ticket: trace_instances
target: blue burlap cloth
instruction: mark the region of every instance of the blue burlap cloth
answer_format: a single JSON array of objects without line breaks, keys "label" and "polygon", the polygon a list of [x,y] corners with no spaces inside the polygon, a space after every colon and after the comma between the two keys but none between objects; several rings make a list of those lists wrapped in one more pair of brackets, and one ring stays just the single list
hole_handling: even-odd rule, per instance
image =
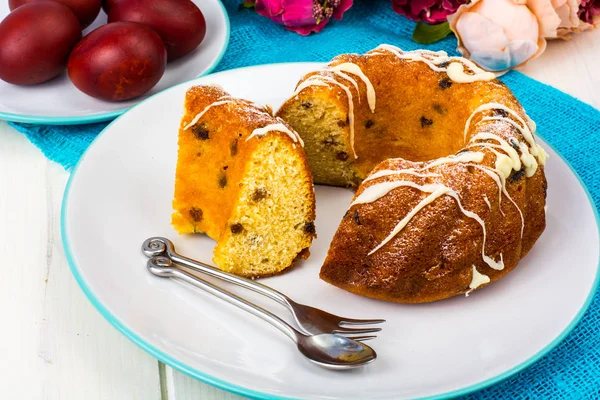
[{"label": "blue burlap cloth", "polygon": [[[382,43],[394,44],[406,50],[422,47],[411,40],[414,24],[393,12],[391,1],[375,0],[357,0],[341,21],[332,21],[321,33],[304,37],[286,30],[249,10],[238,10],[240,0],[223,0],[231,21],[231,39],[228,49],[216,71],[257,64],[298,61],[324,61],[344,52],[364,52]],[[562,344],[528,369],[501,383],[468,397],[475,399],[547,399],[554,398],[585,399],[600,398],[600,296],[596,296],[582,321]],[[512,72],[501,78],[514,92],[538,126],[538,132],[561,153],[575,168],[589,189],[597,208],[600,202],[600,111],[559,91],[516,72]],[[14,123],[14,127],[23,133],[49,158],[69,169],[75,165],[85,149],[106,124],[102,123],[82,126],[42,126]],[[455,54],[456,39],[452,36],[427,47],[434,50],[444,50]]]}]

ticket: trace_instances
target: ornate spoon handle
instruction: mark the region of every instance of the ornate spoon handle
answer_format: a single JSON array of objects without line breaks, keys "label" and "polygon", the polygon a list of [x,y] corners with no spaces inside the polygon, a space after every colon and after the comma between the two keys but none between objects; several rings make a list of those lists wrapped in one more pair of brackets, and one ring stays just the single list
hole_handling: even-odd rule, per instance
[{"label": "ornate spoon handle", "polygon": [[228,273],[201,262],[190,259],[175,252],[173,244],[169,239],[162,237],[153,237],[148,239],[143,243],[142,248],[143,253],[148,257],[153,257],[158,255],[162,255],[170,258],[172,262],[182,265],[190,269],[240,286],[266,296],[291,309],[290,303],[293,302],[289,297],[274,289],[255,281]]},{"label": "ornate spoon handle", "polygon": [[303,335],[280,318],[279,317],[249,301],[242,298],[222,288],[216,286],[202,279],[192,275],[173,266],[170,258],[162,256],[156,256],[149,259],[147,263],[147,269],[153,274],[160,277],[174,277],[191,284],[207,292],[260,318],[269,323],[284,333],[297,343],[299,339],[299,335]]}]

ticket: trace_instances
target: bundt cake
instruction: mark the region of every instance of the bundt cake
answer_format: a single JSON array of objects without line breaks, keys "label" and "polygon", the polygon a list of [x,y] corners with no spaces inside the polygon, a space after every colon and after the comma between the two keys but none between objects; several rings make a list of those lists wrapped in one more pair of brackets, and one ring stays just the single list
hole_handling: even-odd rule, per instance
[{"label": "bundt cake", "polygon": [[217,86],[195,86],[187,90],[178,141],[179,146],[173,206],[172,224],[179,233],[204,233],[217,241],[213,261],[222,270],[248,277],[268,276],[277,273],[293,264],[296,259],[308,257],[310,244],[315,236],[315,204],[313,183],[303,149],[301,138],[283,121],[272,116],[270,110],[248,101],[233,98]]},{"label": "bundt cake", "polygon": [[545,228],[545,200],[547,185],[543,168],[547,155],[534,139],[535,125],[505,85],[467,59],[447,56],[444,52],[418,51],[406,52],[389,45],[383,45],[363,55],[347,54],[338,56],[322,69],[308,74],[300,80],[292,97],[282,105],[277,114],[297,131],[304,141],[308,160],[316,183],[343,186],[359,186],[356,194],[334,237],[320,274],[322,279],[345,290],[377,299],[407,303],[430,302],[469,292],[505,275],[526,255]]}]

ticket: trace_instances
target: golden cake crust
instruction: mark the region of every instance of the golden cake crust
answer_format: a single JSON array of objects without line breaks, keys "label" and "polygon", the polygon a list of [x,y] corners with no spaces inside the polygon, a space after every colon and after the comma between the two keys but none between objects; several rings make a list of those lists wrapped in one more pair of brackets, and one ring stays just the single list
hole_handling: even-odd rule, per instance
[{"label": "golden cake crust", "polygon": [[[315,202],[311,175],[299,139],[283,131],[291,128],[270,114],[268,109],[245,100],[233,98],[217,86],[194,86],[187,91],[179,133],[179,146],[173,206],[172,224],[179,233],[204,233],[217,241],[213,260],[222,269],[241,275],[255,277],[278,273],[300,258],[308,257],[308,248],[314,236]],[[297,175],[298,199],[286,197],[286,190],[278,180],[288,179],[269,167],[278,153]],[[282,126],[259,135],[251,136],[255,130],[275,125]],[[274,213],[272,229],[266,224],[264,210]],[[270,253],[278,249],[282,250],[281,259],[276,262]],[[294,208],[286,215],[279,216],[278,211],[287,207]],[[262,168],[269,171],[259,176],[251,175]],[[271,230],[282,230],[281,237]],[[247,249],[247,255],[237,249]],[[278,243],[283,239],[287,244]]]},{"label": "golden cake crust", "polygon": [[[504,84],[494,78],[465,83],[452,80],[445,70],[452,62],[464,64],[466,75],[478,74],[476,65],[470,72],[468,62],[449,58],[450,62],[439,62],[441,57],[425,54],[431,65],[404,52],[378,48],[364,55],[346,54],[335,57],[325,69],[308,74],[298,84],[299,90],[277,112],[305,139],[308,157],[316,183],[353,186],[359,185],[354,202],[371,186],[386,187],[386,182],[407,182],[366,203],[351,205],[335,235],[320,274],[322,279],[348,291],[373,298],[404,303],[421,303],[442,299],[483,287],[486,283],[473,287],[475,272],[485,275],[492,282],[510,272],[527,253],[545,228],[545,200],[547,184],[544,173],[545,153],[525,137],[532,124],[514,96]],[[385,242],[400,222],[419,206],[435,189],[450,190],[454,195],[442,194],[415,213],[398,233]],[[329,137],[320,136],[309,127],[324,118],[317,115],[325,109],[338,119],[320,127],[320,132],[328,132]],[[376,95],[374,112],[369,105],[367,84],[350,64],[357,66],[372,86]],[[468,152],[465,162],[450,162],[429,166],[431,162],[442,157],[457,157]],[[501,144],[511,147],[524,162],[509,162]],[[487,234],[484,245],[482,224],[462,211],[480,216]],[[335,66],[346,65],[342,72],[352,78],[354,82],[336,72]],[[410,172],[378,176],[383,171],[406,171]],[[470,154],[480,154],[481,161],[469,161]],[[496,264],[503,259],[503,269]],[[352,110],[354,124],[349,123]]]}]

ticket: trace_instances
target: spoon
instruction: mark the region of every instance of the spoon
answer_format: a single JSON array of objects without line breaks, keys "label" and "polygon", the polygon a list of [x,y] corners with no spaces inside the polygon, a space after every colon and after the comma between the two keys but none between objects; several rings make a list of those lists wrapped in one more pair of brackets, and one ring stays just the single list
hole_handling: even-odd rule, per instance
[{"label": "spoon", "polygon": [[152,274],[161,277],[173,277],[183,280],[264,320],[280,330],[295,342],[299,351],[312,362],[322,367],[335,370],[345,370],[360,367],[373,362],[376,358],[376,353],[372,348],[358,341],[336,334],[329,334],[307,335],[297,330],[276,315],[244,299],[193,275],[175,267],[169,258],[162,256],[158,256],[148,259],[147,268]]},{"label": "spoon", "polygon": [[[362,335],[381,331],[381,328],[370,328],[362,325],[367,325],[383,323],[384,319],[358,319],[339,316],[314,307],[299,303],[283,293],[254,280],[242,277],[223,271],[205,263],[188,258],[176,252],[174,244],[166,237],[151,237],[142,243],[142,252],[149,258],[160,256],[168,257],[176,266],[183,267],[187,270],[195,271],[236,285],[260,294],[283,305],[292,315],[297,326],[303,333],[315,335],[323,333],[332,333],[344,335]],[[377,338],[373,335],[368,337],[368,339]],[[367,340],[363,335],[361,341]]]}]

